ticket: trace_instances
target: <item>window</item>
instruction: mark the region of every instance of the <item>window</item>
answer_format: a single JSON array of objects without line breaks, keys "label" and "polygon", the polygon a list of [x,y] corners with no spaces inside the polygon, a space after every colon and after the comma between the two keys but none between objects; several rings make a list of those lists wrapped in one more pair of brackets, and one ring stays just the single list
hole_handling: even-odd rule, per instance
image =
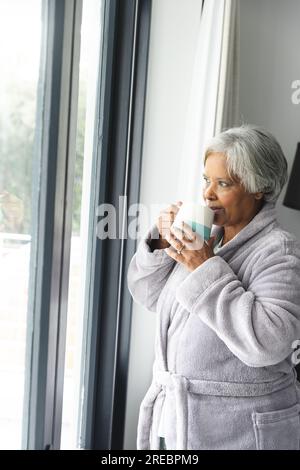
[{"label": "window", "polygon": [[22,445],[23,407],[25,375],[26,333],[31,319],[27,319],[27,310],[33,218],[33,202],[36,195],[34,189],[37,183],[33,173],[36,158],[35,149],[36,119],[41,46],[42,0],[1,0],[0,5],[0,67],[1,71],[0,102],[0,265],[1,286],[0,307],[0,445],[0,449],[20,449]]},{"label": "window", "polygon": [[2,292],[0,300],[0,364],[1,394],[0,415],[1,449],[122,448],[130,324],[131,299],[125,285],[125,273],[134,249],[134,242],[122,237],[116,240],[97,239],[98,206],[112,202],[126,219],[126,203],[137,202],[138,198],[151,0],[0,0],[1,75],[0,100],[0,244]]},{"label": "window", "polygon": [[89,230],[90,201],[92,177],[93,145],[97,128],[95,116],[99,66],[101,60],[103,24],[103,0],[85,0],[83,4],[81,32],[81,50],[80,59],[79,82],[78,115],[76,141],[76,157],[74,183],[72,229],[67,324],[67,332],[65,366],[63,410],[63,423],[61,441],[61,449],[73,449],[80,448],[81,401],[83,396],[82,374],[84,367],[84,343],[85,319],[84,310],[85,293],[88,288],[86,284],[86,271],[88,267],[87,258],[88,254],[87,249],[90,235]]}]

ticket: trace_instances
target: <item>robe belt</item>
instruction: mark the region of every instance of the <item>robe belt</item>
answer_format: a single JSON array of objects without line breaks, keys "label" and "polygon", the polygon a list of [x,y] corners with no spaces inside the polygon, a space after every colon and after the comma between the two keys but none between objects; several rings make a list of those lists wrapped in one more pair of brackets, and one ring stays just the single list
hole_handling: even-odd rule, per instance
[{"label": "robe belt", "polygon": [[187,450],[188,402],[188,397],[187,392],[206,395],[223,396],[249,397],[260,396],[280,390],[296,382],[297,377],[294,368],[291,374],[272,382],[253,383],[221,382],[193,379],[189,379],[183,376],[167,371],[155,371],[153,375],[153,380],[141,404],[140,409],[138,428],[137,450],[150,450],[150,437],[154,404],[159,394],[166,388],[174,392],[175,399],[176,421],[176,450]]}]

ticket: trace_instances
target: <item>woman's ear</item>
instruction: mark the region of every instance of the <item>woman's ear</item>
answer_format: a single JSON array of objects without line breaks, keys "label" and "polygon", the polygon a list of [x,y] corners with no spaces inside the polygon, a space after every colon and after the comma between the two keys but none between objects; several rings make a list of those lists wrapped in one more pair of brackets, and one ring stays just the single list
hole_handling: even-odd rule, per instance
[{"label": "woman's ear", "polygon": [[259,193],[254,193],[254,198],[257,200],[259,200],[263,198],[264,194],[263,192],[257,192]]}]

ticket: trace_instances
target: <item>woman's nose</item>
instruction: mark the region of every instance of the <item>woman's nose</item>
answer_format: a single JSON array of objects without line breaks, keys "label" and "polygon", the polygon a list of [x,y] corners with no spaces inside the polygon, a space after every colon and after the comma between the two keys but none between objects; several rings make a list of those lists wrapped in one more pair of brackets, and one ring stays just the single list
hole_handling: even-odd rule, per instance
[{"label": "woman's nose", "polygon": [[205,186],[203,193],[204,198],[209,200],[213,199],[212,200],[216,199],[216,196],[213,185],[212,184]]}]

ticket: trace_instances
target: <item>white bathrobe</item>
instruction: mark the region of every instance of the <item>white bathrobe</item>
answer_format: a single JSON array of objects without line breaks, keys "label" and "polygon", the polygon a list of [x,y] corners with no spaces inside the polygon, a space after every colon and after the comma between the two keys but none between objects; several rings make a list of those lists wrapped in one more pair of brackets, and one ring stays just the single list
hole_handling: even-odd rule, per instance
[{"label": "white bathrobe", "polygon": [[[164,250],[151,251],[148,243],[151,238],[159,238],[155,225],[140,243],[128,269],[128,286],[134,300],[157,314],[157,325],[152,383],[141,405],[138,428],[138,449],[159,449],[158,427],[163,403],[167,449],[299,449],[300,435],[300,385],[297,381],[293,362],[295,341],[300,338],[300,245],[293,235],[283,230],[277,222],[275,204],[265,203],[259,213],[231,240],[220,249],[216,255],[191,272],[168,256]],[[215,225],[212,232],[219,240],[224,230]]]}]

